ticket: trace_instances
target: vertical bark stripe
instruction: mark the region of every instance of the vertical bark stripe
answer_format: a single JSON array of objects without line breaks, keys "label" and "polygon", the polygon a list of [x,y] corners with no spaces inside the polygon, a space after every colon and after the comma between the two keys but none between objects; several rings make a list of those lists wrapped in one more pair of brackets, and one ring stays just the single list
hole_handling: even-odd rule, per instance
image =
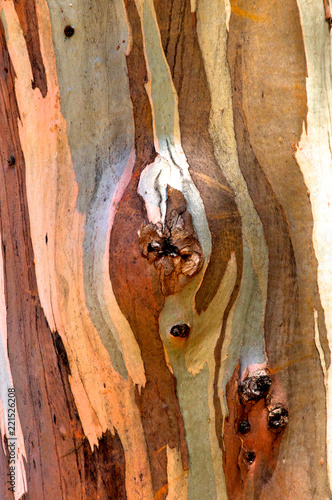
[{"label": "vertical bark stripe", "polygon": [[35,0],[14,0],[15,11],[16,10],[26,43],[31,65],[31,70],[33,75],[32,88],[39,88],[40,92],[44,98],[47,93],[47,79],[44,64],[41,53],[40,46],[39,29],[36,9]]}]

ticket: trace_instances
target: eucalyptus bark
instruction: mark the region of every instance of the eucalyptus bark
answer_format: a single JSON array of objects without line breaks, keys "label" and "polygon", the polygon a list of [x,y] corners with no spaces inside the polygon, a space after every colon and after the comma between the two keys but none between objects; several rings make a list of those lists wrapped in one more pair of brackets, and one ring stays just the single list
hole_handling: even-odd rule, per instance
[{"label": "eucalyptus bark", "polygon": [[[279,2],[234,0],[119,0],[92,2],[85,0],[2,0],[0,24],[0,238],[0,497],[4,499],[234,499],[331,499],[332,450],[331,437],[332,248],[331,57],[329,2],[297,0]],[[15,388],[15,445],[11,438],[10,401]],[[15,449],[14,469],[10,468],[11,449]]]}]

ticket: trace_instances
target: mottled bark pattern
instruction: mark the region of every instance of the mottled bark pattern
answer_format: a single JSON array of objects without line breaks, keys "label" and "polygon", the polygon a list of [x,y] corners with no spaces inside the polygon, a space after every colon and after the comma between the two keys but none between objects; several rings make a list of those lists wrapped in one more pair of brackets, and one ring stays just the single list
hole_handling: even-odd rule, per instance
[{"label": "mottled bark pattern", "polygon": [[[15,76],[7,48],[3,25],[0,21],[0,62],[1,72],[0,85],[2,98],[0,102],[1,167],[0,174],[0,216],[7,310],[8,354],[12,364],[12,374],[17,397],[17,409],[20,417],[27,455],[26,471],[28,486],[28,498],[56,499],[61,498],[112,498],[111,494],[119,491],[122,498],[126,498],[124,487],[124,460],[121,443],[118,438],[109,435],[102,440],[100,449],[92,452],[83,431],[68,380],[68,363],[64,349],[56,332],[51,333],[39,301],[30,232],[25,181],[25,165],[18,130],[19,113],[15,96]],[[7,160],[15,157],[15,165],[8,165]],[[104,465],[105,454],[108,458],[108,466]],[[90,496],[85,496],[85,490],[92,492]],[[110,471],[113,482],[109,480]]]},{"label": "mottled bark pattern", "polygon": [[[7,330],[0,340],[9,349],[0,358],[13,381],[26,453],[23,466],[27,481],[26,499],[200,500],[222,498],[232,500],[329,498],[326,427],[330,361],[329,333],[322,304],[314,243],[319,229],[297,155],[301,138],[309,131],[306,54],[298,5],[305,1],[230,0],[231,14],[227,25],[229,2],[201,0],[123,0],[67,3],[56,0],[6,0],[0,22],[0,222],[5,298],[0,288],[0,310],[7,315]],[[0,478],[8,473],[6,436],[0,436]],[[0,497],[7,500],[15,498],[0,480]],[[331,24],[330,2],[324,0],[326,20]],[[23,86],[16,77],[29,74]],[[312,170],[316,158],[305,158]],[[317,65],[324,60],[317,47]],[[33,151],[41,133],[40,151]]]},{"label": "mottled bark pattern", "polygon": [[182,145],[190,167],[191,174],[203,200],[212,240],[212,254],[201,286],[195,298],[198,313],[205,310],[214,297],[224,273],[231,251],[235,251],[241,274],[242,247],[241,228],[240,218],[233,193],[214,157],[214,148],[208,131],[209,117],[211,106],[211,100],[202,57],[196,34],[195,15],[191,13],[190,0],[181,0],[177,2],[170,0],[163,1],[155,0],[156,13],[160,30],[162,43],[178,96],[181,135]]},{"label": "mottled bark pattern", "polygon": [[[232,83],[234,123],[240,166],[256,209],[263,224],[264,234],[269,250],[268,293],[264,329],[266,350],[271,373],[275,374],[279,382],[272,382],[271,404],[281,403],[289,408],[289,425],[287,429],[287,466],[279,465],[279,472],[269,483],[259,467],[254,466],[248,476],[252,476],[251,493],[255,499],[265,495],[279,495],[291,498],[297,495],[298,484],[291,480],[293,472],[304,466],[305,458],[296,452],[304,434],[307,436],[306,449],[315,449],[315,436],[311,427],[317,413],[324,403],[317,395],[323,383],[317,353],[311,339],[314,335],[313,328],[308,330],[304,325],[311,322],[304,319],[310,312],[300,287],[307,286],[298,275],[296,258],[287,216],[268,179],[275,179],[271,164],[287,173],[280,175],[298,176],[298,168],[293,155],[293,149],[299,140],[307,114],[305,81],[306,75],[305,58],[297,3],[292,0],[285,2],[281,11],[263,0],[256,2],[249,15],[247,2],[233,0],[228,47],[228,58]],[[323,452],[319,451],[315,459],[315,473],[311,472],[311,461],[306,462],[305,491],[314,491],[321,486],[322,496],[326,494],[326,469],[320,466],[320,457]],[[247,485],[235,474],[226,474],[229,498],[245,498]],[[270,51],[268,59],[259,49],[262,33],[268,33],[264,51]],[[259,453],[255,447],[272,439],[268,430],[265,435],[270,438],[259,437],[253,447],[257,457]],[[303,400],[303,394],[309,392],[316,395],[313,404],[308,407]],[[306,413],[306,424],[291,421],[300,410]],[[306,278],[316,271],[314,258],[306,270]],[[266,428],[267,410],[263,407],[260,418]],[[239,481],[239,496],[233,495],[236,476]],[[268,477],[272,479],[272,471],[277,462],[273,460],[269,463],[270,472]],[[233,397],[230,388],[228,396],[231,407]],[[266,78],[272,69],[274,76]],[[311,493],[305,493],[304,498],[310,498]],[[326,424],[323,419],[319,427]],[[302,256],[298,255],[300,266]],[[285,66],[288,73],[283,73]],[[255,125],[259,122],[259,130]],[[310,379],[305,375],[310,373]]]},{"label": "mottled bark pattern", "polygon": [[181,448],[183,464],[187,467],[188,461],[182,419],[176,395],[176,380],[167,367],[162,343],[159,333],[158,319],[164,300],[159,281],[158,271],[142,258],[139,243],[138,232],[145,220],[145,210],[142,199],[137,192],[139,176],[143,169],[155,159],[152,131],[151,111],[144,85],[147,79],[143,48],[141,25],[135,4],[132,0],[128,0],[125,4],[133,35],[133,45],[127,60],[131,97],[134,110],[136,160],[131,181],[126,190],[119,205],[112,229],[110,247],[110,275],[117,301],[130,324],[140,347],[146,375],[147,383],[140,395],[137,391],[137,402],[142,414],[142,422],[147,442],[154,492],[163,491],[162,499],[167,495],[167,471],[166,446]]}]

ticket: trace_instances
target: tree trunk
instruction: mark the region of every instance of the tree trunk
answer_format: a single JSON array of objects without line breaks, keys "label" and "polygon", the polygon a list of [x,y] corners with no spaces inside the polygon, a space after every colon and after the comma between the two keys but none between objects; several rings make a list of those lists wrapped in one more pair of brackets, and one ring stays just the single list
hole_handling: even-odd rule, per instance
[{"label": "tree trunk", "polygon": [[2,245],[0,255],[0,499],[156,499],[329,499],[332,474],[332,390],[330,345],[332,341],[332,248],[331,59],[329,2],[297,0],[279,2],[234,0],[91,0],[2,0],[0,27],[0,154],[0,228]]}]

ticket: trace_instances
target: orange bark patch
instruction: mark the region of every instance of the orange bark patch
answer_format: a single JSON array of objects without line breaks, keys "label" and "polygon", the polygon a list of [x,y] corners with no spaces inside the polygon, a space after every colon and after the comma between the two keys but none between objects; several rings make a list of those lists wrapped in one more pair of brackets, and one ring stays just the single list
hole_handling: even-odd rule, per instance
[{"label": "orange bark patch", "polygon": [[[259,498],[265,484],[272,478],[277,462],[282,432],[275,432],[269,428],[269,406],[268,402],[271,398],[271,394],[256,401],[244,403],[240,400],[239,393],[239,365],[238,365],[226,387],[226,392],[229,414],[225,420],[224,433],[225,450],[224,457],[224,464],[228,497],[231,500],[247,499],[249,494],[254,498]],[[277,387],[277,382],[274,377],[272,384]],[[274,396],[279,391],[274,388]],[[279,393],[279,397],[284,400],[283,396]]]}]

